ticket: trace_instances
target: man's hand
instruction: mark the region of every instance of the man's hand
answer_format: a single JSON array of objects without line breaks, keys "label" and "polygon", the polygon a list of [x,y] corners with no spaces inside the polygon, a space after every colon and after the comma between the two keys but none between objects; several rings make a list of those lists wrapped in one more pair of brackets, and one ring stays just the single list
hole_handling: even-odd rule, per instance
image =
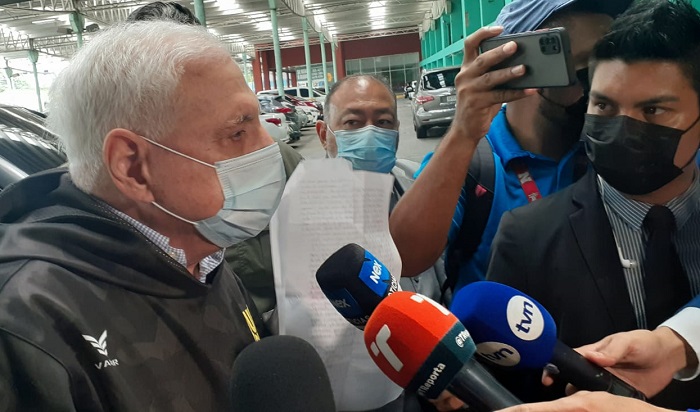
[{"label": "man's hand", "polygon": [[476,142],[488,132],[491,122],[500,109],[502,104],[510,101],[517,100],[536,93],[536,89],[517,90],[497,89],[498,86],[525,74],[525,67],[521,65],[492,71],[492,67],[503,61],[515,53],[518,45],[513,41],[479,55],[479,46],[485,40],[496,36],[502,33],[503,27],[485,27],[478,30],[466,38],[464,45],[464,57],[461,69],[455,79],[455,84],[457,95],[457,103],[455,115],[452,125],[452,130]]},{"label": "man's hand", "polygon": [[443,391],[438,399],[428,401],[433,404],[433,405],[438,412],[447,412],[467,409],[465,403],[460,400],[455,396],[448,391]]},{"label": "man's hand", "polygon": [[674,412],[670,410],[654,406],[639,400],[617,396],[604,392],[585,392],[581,391],[569,397],[550,402],[527,404],[517,406],[498,411],[501,412],[619,412],[623,411],[646,412]]},{"label": "man's hand", "polygon": [[[575,349],[589,360],[609,370],[641,391],[648,397],[654,396],[668,385],[673,378],[674,374],[686,367],[687,362],[686,358],[685,341],[668,328],[662,327],[653,331],[639,330],[614,334],[605,338],[598,342]],[[545,385],[551,384],[552,380],[546,373],[542,380]],[[569,392],[574,391],[569,387]]]}]

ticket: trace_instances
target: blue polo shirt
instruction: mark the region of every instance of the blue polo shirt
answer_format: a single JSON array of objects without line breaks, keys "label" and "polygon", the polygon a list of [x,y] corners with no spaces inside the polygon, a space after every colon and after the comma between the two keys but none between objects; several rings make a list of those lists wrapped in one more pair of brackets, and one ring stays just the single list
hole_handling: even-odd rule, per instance
[{"label": "blue polo shirt", "polygon": [[[580,148],[578,144],[559,161],[526,151],[519,144],[512,133],[506,119],[506,107],[505,105],[494,119],[486,136],[493,150],[495,171],[494,197],[491,212],[480,243],[472,259],[459,267],[459,277],[454,291],[472,282],[484,279],[488,268],[491,244],[496,233],[501,217],[506,211],[528,204],[528,200],[511,162],[517,159],[524,161],[542,196],[547,196],[569,186],[574,181],[574,169]],[[460,231],[467,199],[466,188],[463,187],[448,235],[448,243],[452,243]],[[419,175],[433,156],[433,152],[426,155],[415,176]]]}]

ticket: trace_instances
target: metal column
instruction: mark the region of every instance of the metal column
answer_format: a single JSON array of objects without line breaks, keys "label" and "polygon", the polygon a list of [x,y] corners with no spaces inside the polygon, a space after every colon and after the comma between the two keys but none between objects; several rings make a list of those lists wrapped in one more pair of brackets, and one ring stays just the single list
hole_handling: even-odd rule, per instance
[{"label": "metal column", "polygon": [[[11,90],[14,90],[15,89],[13,79],[13,69],[8,66],[7,65],[4,69],[7,77],[9,86]],[[7,60],[5,60],[6,62],[6,66],[7,64]]]},{"label": "metal column", "polygon": [[324,36],[322,30],[319,33],[320,44],[321,50],[322,63],[323,73],[323,77],[325,89],[325,93],[328,94],[329,91],[328,80],[326,76],[327,70],[326,57],[325,48],[325,44]]},{"label": "metal column", "polygon": [[308,32],[308,22],[304,16],[302,19],[303,34],[304,46],[305,58],[307,77],[307,86],[310,99],[313,98],[313,92],[311,62],[309,41]]},{"label": "metal column", "polygon": [[69,16],[71,27],[73,31],[77,37],[77,43],[79,48],[83,46],[83,39],[82,34],[84,30],[84,18],[78,11],[73,11]]},{"label": "metal column", "polygon": [[200,22],[203,27],[207,27],[206,18],[205,8],[203,0],[194,0],[195,15]]},{"label": "metal column", "polygon": [[248,64],[247,66],[248,60],[248,56],[246,52],[243,52],[242,55],[243,67],[243,71],[244,79],[247,86],[248,84],[248,79],[247,81],[248,75]]},{"label": "metal column", "polygon": [[336,49],[337,45],[335,43],[331,43],[332,58],[333,72],[333,81],[334,83],[338,81],[338,76],[336,56]]},{"label": "metal column", "polygon": [[279,96],[284,96],[284,89],[282,75],[282,67],[281,54],[279,40],[276,0],[268,0],[270,11],[271,20],[274,51],[276,76],[276,81],[275,81]]},{"label": "metal column", "polygon": [[33,40],[30,40],[30,46],[32,49],[28,50],[28,56],[32,64],[35,83],[35,89],[37,97],[38,107],[38,111],[43,112],[43,106],[41,96],[41,92],[40,88],[37,68],[37,64],[39,55],[37,50],[33,49],[33,44]]}]

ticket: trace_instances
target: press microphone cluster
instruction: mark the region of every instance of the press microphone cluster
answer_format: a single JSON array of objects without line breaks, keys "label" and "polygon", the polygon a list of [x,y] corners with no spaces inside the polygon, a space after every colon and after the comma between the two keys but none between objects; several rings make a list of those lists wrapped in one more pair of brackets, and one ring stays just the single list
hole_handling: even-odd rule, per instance
[{"label": "press microphone cluster", "polygon": [[495,380],[474,358],[476,347],[468,332],[455,316],[442,306],[428,298],[415,293],[399,291],[386,297],[377,307],[365,327],[364,340],[371,357],[382,371],[394,382],[405,389],[430,399],[437,399],[443,391],[447,390],[476,410],[492,411],[520,404],[519,400]]},{"label": "press microphone cluster", "polygon": [[426,297],[408,292],[401,292],[397,281],[379,260],[359,245],[348,244],[329,257],[317,271],[316,277],[321,289],[341,315],[352,324],[364,331],[364,337],[370,355],[378,366],[392,381],[408,390],[430,399],[436,399],[446,388],[476,411],[490,411],[522,403],[495,380],[473,357],[476,348],[467,331],[448,310]]},{"label": "press microphone cluster", "polygon": [[605,391],[617,395],[646,400],[644,394],[606,370],[588,361],[581,355],[557,339],[557,329],[552,317],[543,306],[530,297],[511,287],[493,282],[483,281],[469,284],[458,291],[453,299],[451,311],[468,329],[477,345],[477,352],[485,361],[507,368],[545,368],[580,389],[592,391]]},{"label": "press microphone cluster", "polygon": [[401,292],[397,281],[379,260],[359,245],[348,244],[330,256],[317,271],[316,278],[323,292],[343,317],[364,332],[365,342],[370,355],[384,373],[398,385],[430,399],[435,399],[445,390],[449,390],[473,409],[490,411],[522,403],[498,382],[476,361],[477,357],[486,362],[508,368],[548,369],[582,390],[604,391],[623,396],[645,399],[642,393],[602,368],[591,363],[557,339],[556,325],[550,314],[532,298],[510,287],[492,282],[475,282],[461,289],[454,297],[451,312],[428,298],[411,292]]}]

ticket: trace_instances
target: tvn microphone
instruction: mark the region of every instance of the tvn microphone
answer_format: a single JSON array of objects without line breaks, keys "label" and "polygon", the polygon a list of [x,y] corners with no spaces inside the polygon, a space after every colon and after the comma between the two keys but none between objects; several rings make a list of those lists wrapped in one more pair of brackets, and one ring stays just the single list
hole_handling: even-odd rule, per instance
[{"label": "tvn microphone", "polygon": [[316,278],[322,291],[342,316],[352,324],[361,330],[363,330],[370,316],[374,310],[385,297],[394,292],[400,290],[398,283],[385,266],[375,257],[359,245],[352,243],[341,248],[329,257],[319,268],[316,273]]},{"label": "tvn microphone", "polygon": [[297,412],[336,412],[335,403],[331,386],[324,364],[315,349],[305,341],[295,336],[270,336],[252,344],[245,348],[234,361],[231,380],[231,411],[242,412],[278,411]]},{"label": "tvn microphone", "polygon": [[482,281],[472,283],[459,290],[453,299],[451,311],[470,331],[477,347],[477,353],[488,362],[502,367],[547,369],[551,373],[556,374],[579,389],[591,391],[605,391],[617,395],[646,400],[644,394],[604,369],[588,361],[581,355],[557,339],[556,326],[552,317],[543,306],[530,297],[511,287],[493,282]]},{"label": "tvn microphone", "polygon": [[436,399],[444,390],[448,390],[461,400],[469,405],[470,410],[485,411],[499,410],[522,403],[490,375],[474,358],[476,348],[468,332],[455,316],[439,304],[424,296],[410,292],[399,291],[387,296],[377,307],[365,327],[364,340],[371,357],[382,371],[394,382],[405,389],[430,399]]}]

